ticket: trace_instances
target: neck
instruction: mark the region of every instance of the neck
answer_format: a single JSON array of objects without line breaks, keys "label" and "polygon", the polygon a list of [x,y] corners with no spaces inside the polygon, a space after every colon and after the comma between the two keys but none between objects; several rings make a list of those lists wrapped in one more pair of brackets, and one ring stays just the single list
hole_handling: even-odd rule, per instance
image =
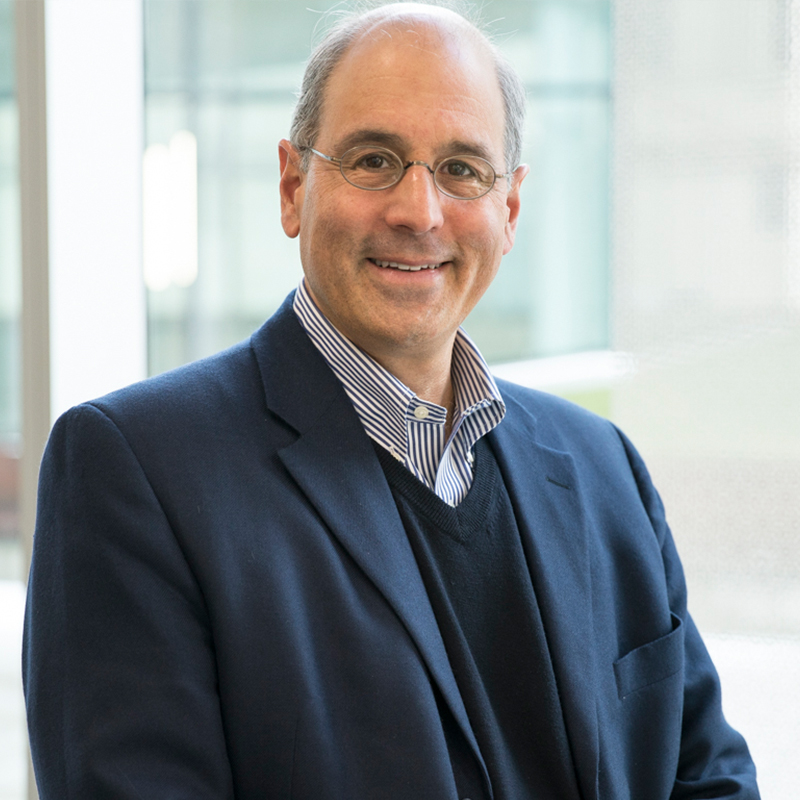
[{"label": "neck", "polygon": [[418,353],[412,356],[402,353],[370,353],[375,360],[413,391],[418,397],[441,406],[447,410],[447,426],[448,432],[452,421],[454,406],[454,394],[451,376],[452,342],[450,346],[433,355],[420,356]]},{"label": "neck", "polygon": [[454,419],[455,396],[451,375],[453,337],[448,346],[428,353],[421,353],[417,350],[411,355],[404,351],[393,349],[389,351],[363,348],[377,362],[423,400],[437,404],[446,410],[445,441],[449,441]]}]

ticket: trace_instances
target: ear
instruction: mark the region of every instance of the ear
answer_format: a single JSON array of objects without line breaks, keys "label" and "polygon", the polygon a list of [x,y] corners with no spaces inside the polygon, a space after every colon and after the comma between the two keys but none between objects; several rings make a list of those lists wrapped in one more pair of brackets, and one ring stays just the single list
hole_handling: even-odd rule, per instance
[{"label": "ear", "polygon": [[287,236],[294,238],[299,235],[305,175],[300,166],[300,155],[291,143],[284,138],[279,144],[280,183],[279,183],[281,203],[281,220],[282,226]]},{"label": "ear", "polygon": [[505,229],[505,240],[503,254],[504,256],[512,249],[515,239],[516,230],[520,209],[520,189],[522,182],[529,171],[528,165],[523,164],[516,169],[511,179],[512,183],[512,187],[506,199],[508,214]]}]

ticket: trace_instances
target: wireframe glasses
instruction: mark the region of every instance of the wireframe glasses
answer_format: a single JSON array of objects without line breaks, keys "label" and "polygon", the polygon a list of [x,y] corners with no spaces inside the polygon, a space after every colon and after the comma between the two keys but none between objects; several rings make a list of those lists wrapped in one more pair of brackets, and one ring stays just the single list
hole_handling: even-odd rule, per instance
[{"label": "wireframe glasses", "polygon": [[436,163],[434,167],[422,161],[411,161],[404,163],[396,153],[385,148],[370,146],[357,146],[346,151],[341,158],[326,155],[310,147],[300,146],[298,150],[307,150],[320,157],[339,166],[341,173],[347,182],[358,188],[369,191],[377,191],[392,187],[402,179],[409,168],[416,165],[424,166],[431,174],[438,190],[450,197],[467,200],[479,198],[490,191],[498,178],[510,178],[514,173],[496,173],[489,161],[475,155],[457,155],[448,157]]}]

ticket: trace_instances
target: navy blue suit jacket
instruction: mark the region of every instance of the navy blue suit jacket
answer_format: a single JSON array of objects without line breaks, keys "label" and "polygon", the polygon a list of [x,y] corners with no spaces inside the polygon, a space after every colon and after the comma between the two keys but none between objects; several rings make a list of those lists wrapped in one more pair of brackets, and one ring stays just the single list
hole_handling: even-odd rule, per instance
[{"label": "navy blue suit jacket", "polygon": [[[248,341],[224,353],[75,408],[55,425],[42,466],[38,516],[25,625],[24,677],[34,764],[42,800],[146,799],[455,800],[456,792],[437,702],[447,704],[491,795],[487,776],[417,567],[376,454],[342,388],[300,327],[288,302]],[[508,416],[489,436],[514,507],[548,639],[580,792],[584,800],[666,800],[670,798],[758,798],[747,746],[722,718],[717,676],[687,610],[684,578],[659,498],[636,451],[610,423],[556,398],[501,382]]]}]

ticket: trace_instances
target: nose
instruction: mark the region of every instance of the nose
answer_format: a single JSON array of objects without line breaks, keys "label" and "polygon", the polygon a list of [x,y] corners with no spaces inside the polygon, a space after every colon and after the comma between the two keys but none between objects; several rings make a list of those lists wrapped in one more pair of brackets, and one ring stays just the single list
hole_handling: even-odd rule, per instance
[{"label": "nose", "polygon": [[429,166],[423,162],[412,162],[407,165],[405,174],[399,182],[385,192],[389,201],[386,210],[386,221],[392,227],[406,229],[418,235],[441,227],[443,223],[442,197],[433,180],[433,174]]}]

